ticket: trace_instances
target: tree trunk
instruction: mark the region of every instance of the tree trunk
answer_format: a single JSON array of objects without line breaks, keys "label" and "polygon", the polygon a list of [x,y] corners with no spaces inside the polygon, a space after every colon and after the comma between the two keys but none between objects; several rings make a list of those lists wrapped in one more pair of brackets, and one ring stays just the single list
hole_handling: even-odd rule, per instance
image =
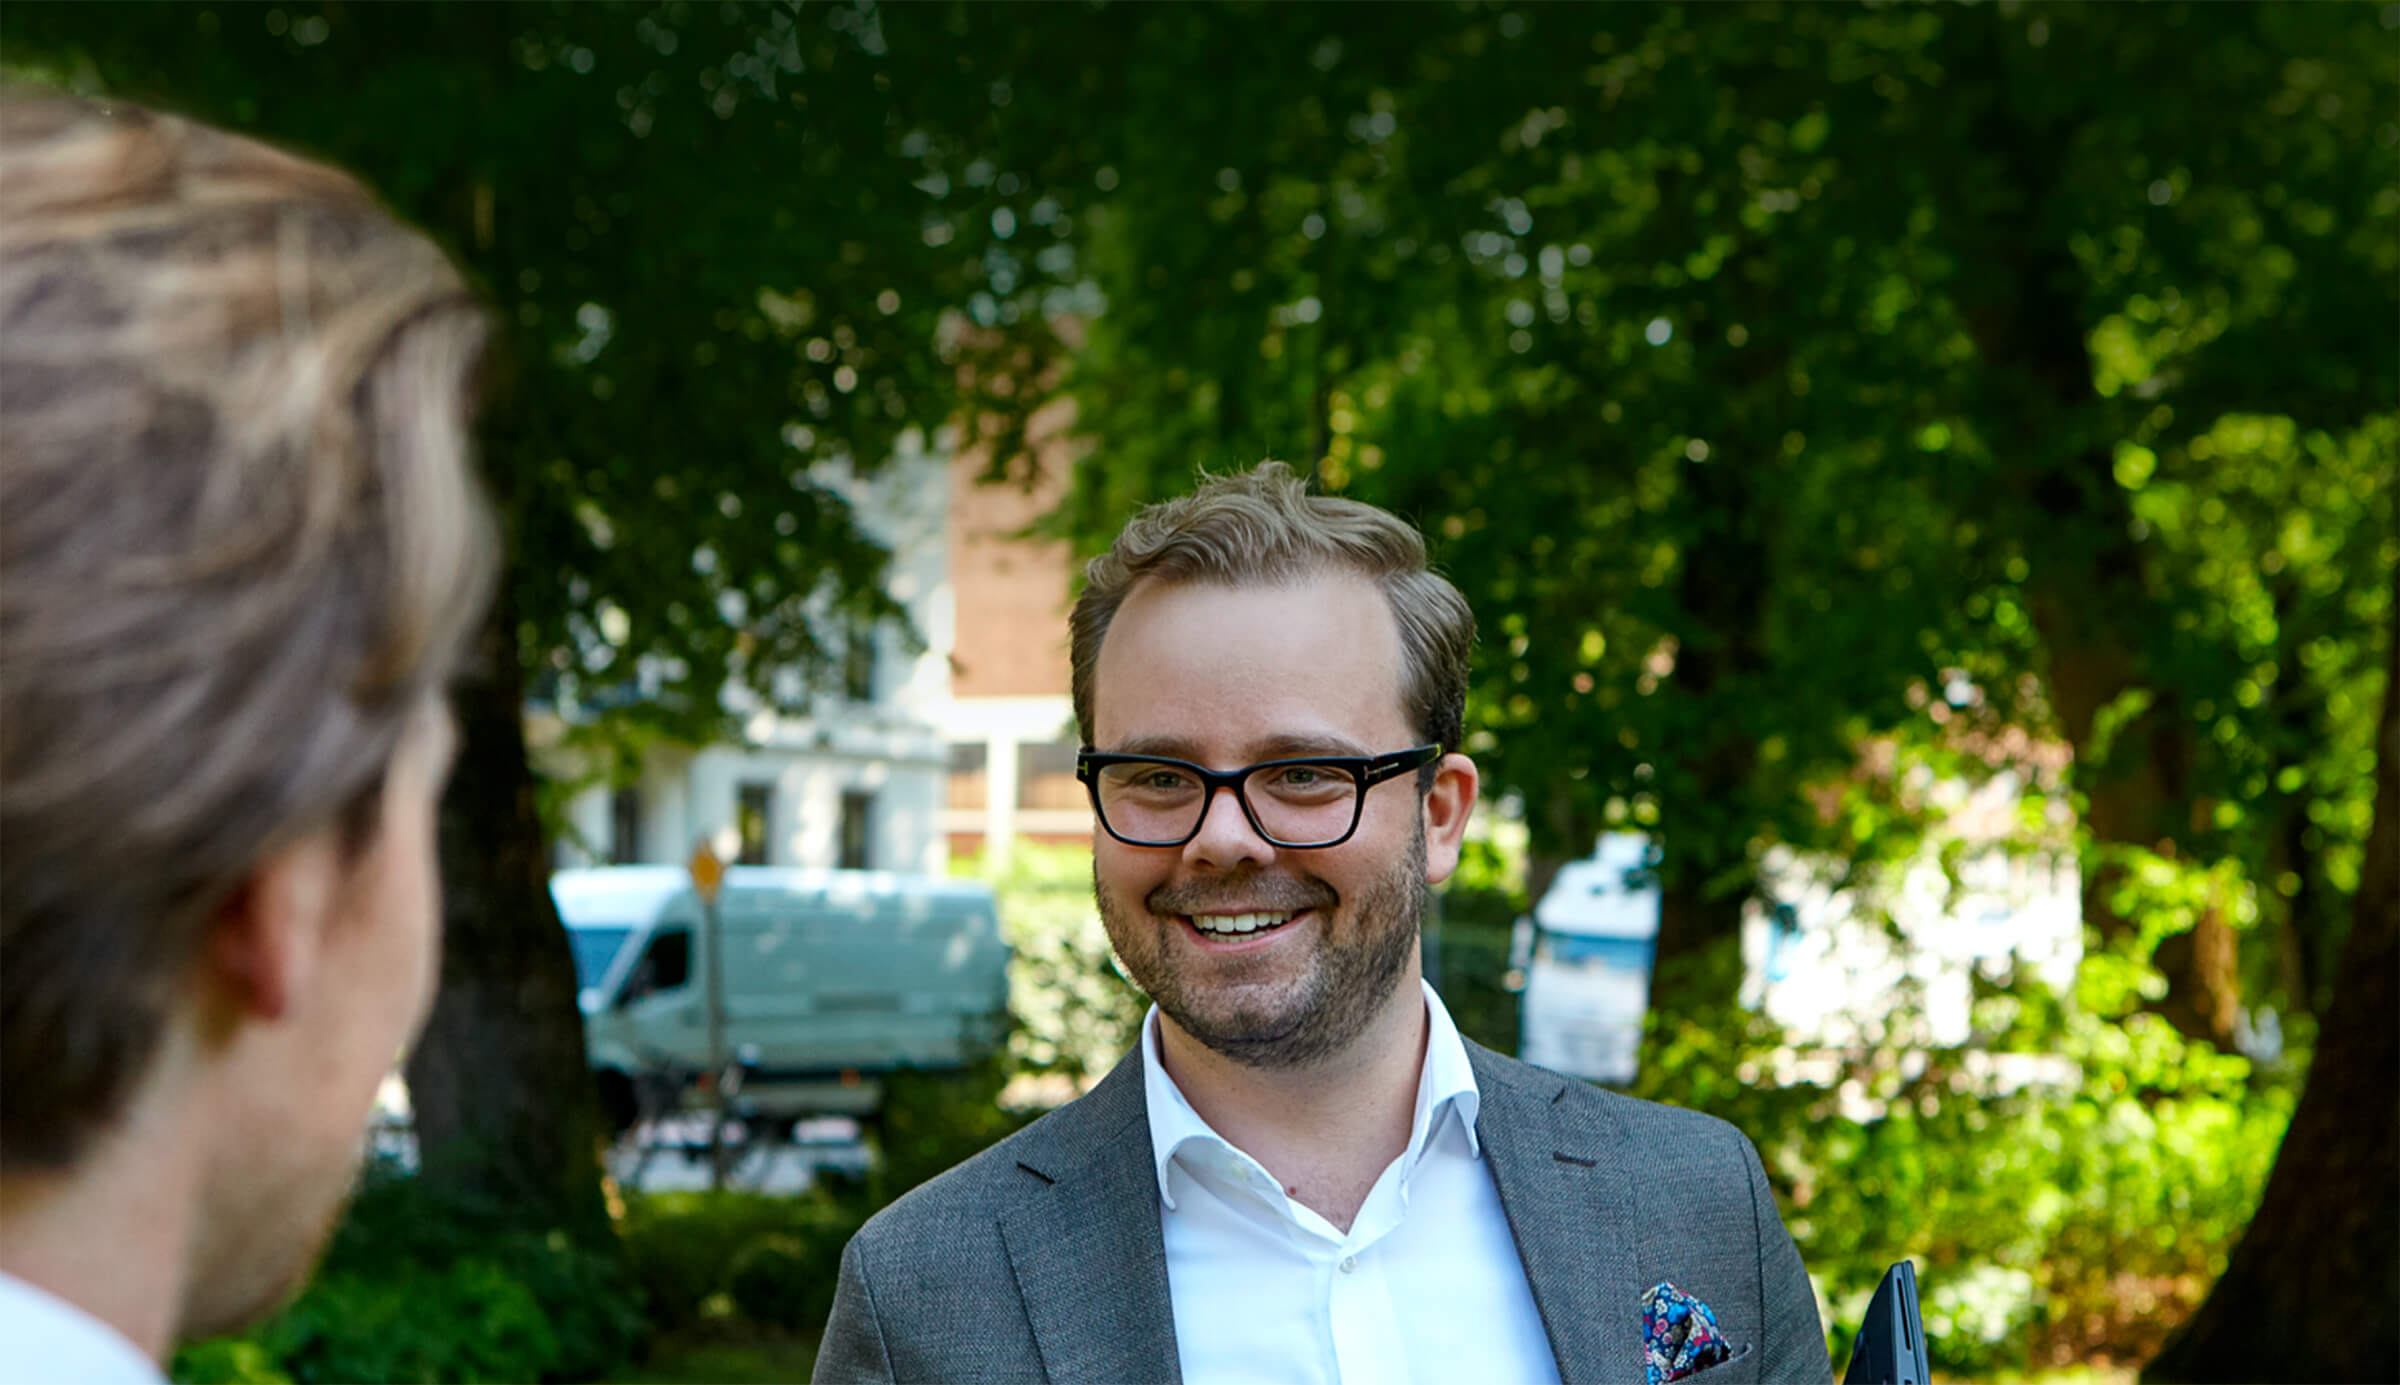
[{"label": "tree trunk", "polygon": [[508,1219],[590,1238],[608,1235],[597,1157],[600,1126],[585,1050],[571,951],[547,888],[548,860],[525,743],[514,603],[505,577],[470,670],[455,692],[461,746],[440,814],[446,929],[439,997],[425,1033],[408,1060],[407,1074],[424,1177],[442,1183]]},{"label": "tree trunk", "polygon": [[[2091,114],[2074,106],[2029,101],[2021,94],[2039,89],[2020,68],[2023,48],[1986,29],[1979,40],[1959,50],[1947,76],[1958,110],[1974,110],[1963,133],[1969,156],[1925,164],[1941,179],[1957,264],[1975,267],[1957,282],[1962,317],[1981,363],[1982,415],[2008,423],[1992,441],[2006,481],[1987,501],[2030,564],[2029,611],[2045,657],[2044,688],[2075,757],[2074,784],[2087,800],[2081,823],[2097,850],[2082,861],[2082,916],[2105,940],[2123,936],[2133,925],[2110,906],[2123,872],[2104,848],[2135,848],[2172,855],[2192,838],[2189,776],[2195,737],[2187,711],[2149,662],[2156,631],[2170,627],[2151,591],[2126,492],[2115,480],[2112,450],[2117,430],[2095,388],[2086,317],[2087,276],[2065,239],[2071,220],[2058,212],[2078,194],[2061,184],[2060,148],[2078,138]],[[2236,937],[2221,915],[2204,916],[2191,939],[2155,959],[2170,989],[2157,1008],[2188,1035],[2230,1050],[2240,998]],[[2102,728],[2103,712],[2128,693],[2150,693],[2158,700],[2115,728]]]},{"label": "tree trunk", "polygon": [[2318,1016],[2324,1008],[2325,973],[2329,970],[2320,959],[2324,950],[2318,945],[2313,853],[2308,850],[2304,836],[2309,825],[2304,802],[2296,797],[2279,802],[2267,846],[2267,880],[2273,882],[2287,874],[2299,882],[2297,890],[2280,902],[2277,936],[2279,968],[2282,974],[2288,1012]]},{"label": "tree trunk", "polygon": [[1673,883],[1662,887],[1660,927],[1650,980],[1649,1005],[1654,1012],[1682,1014],[1726,1026],[1738,1003],[1743,974],[1740,951],[1741,914],[1748,892],[1717,894],[1706,889],[1708,863],[1685,858]]},{"label": "tree trunk", "polygon": [[2314,1063],[2256,1213],[2207,1300],[2143,1373],[2145,1382],[2200,1382],[2282,1380],[2386,1382],[2400,1375],[2400,1115],[2400,926],[2400,627],[2387,658],[2389,673],[2379,730],[2374,817],[2332,1002],[2323,1020]]},{"label": "tree trunk", "polygon": [[[2076,292],[2082,273],[2067,248],[2044,239],[2042,212],[2055,175],[2048,152],[2069,128],[2028,129],[1994,106],[1979,135],[2026,194],[2013,212],[1996,212],[1968,234],[1961,261],[1987,266],[1988,292],[1968,311],[1968,329],[2003,406],[1993,412],[2020,425],[2002,444],[2026,462],[2010,505],[2032,564],[2029,610],[2046,655],[2045,686],[2075,757],[2075,782],[2087,799],[2083,825],[2097,851],[2083,862],[2082,917],[2106,940],[2132,927],[2110,904],[2124,870],[2104,849],[2123,846],[2172,855],[2190,828],[2191,725],[2174,695],[2146,665],[2143,650],[2165,618],[2150,593],[2130,507],[2106,443],[2056,441],[2093,437],[2098,401]],[[2190,939],[2154,958],[2169,986],[2158,1011],[2189,1036],[2230,1051],[2240,1002],[2237,940],[2220,913],[2204,911]],[[2118,726],[2103,727],[2104,714],[2126,694],[2144,692],[2159,699]]]},{"label": "tree trunk", "polygon": [[1761,636],[1767,597],[1766,538],[1752,478],[1738,472],[1731,450],[1722,461],[1688,468],[1686,496],[1697,512],[1687,531],[1697,536],[1682,565],[1681,598],[1692,625],[1677,651],[1672,676],[1680,697],[1698,711],[1695,744],[1654,749],[1652,754],[1689,754],[1680,770],[1658,769],[1680,788],[1672,801],[1661,802],[1661,912],[1648,1001],[1653,1012],[1679,1012],[1719,1024],[1736,1009],[1741,984],[1740,931],[1743,906],[1754,890],[1748,847],[1759,825],[1741,815],[1751,800],[1758,741],[1736,703],[1760,688],[1766,663]]}]

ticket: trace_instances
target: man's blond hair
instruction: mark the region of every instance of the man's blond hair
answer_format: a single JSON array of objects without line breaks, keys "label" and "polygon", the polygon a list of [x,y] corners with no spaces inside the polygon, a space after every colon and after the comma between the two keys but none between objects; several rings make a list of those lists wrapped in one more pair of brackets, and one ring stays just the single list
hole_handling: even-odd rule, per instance
[{"label": "man's blond hair", "polygon": [[1382,589],[1398,627],[1402,656],[1402,705],[1417,737],[1451,751],[1459,750],[1474,628],[1472,612],[1454,585],[1429,569],[1423,539],[1416,529],[1383,509],[1347,498],[1310,493],[1304,480],[1282,462],[1269,460],[1243,472],[1204,478],[1191,494],[1148,506],[1128,522],[1108,551],[1091,561],[1071,618],[1071,683],[1075,711],[1084,745],[1093,746],[1094,680],[1100,648],[1117,609],[1143,579],[1228,586],[1273,585],[1336,572],[1363,577]]},{"label": "man's blond hair", "polygon": [[67,1167],[122,1110],[147,1066],[207,923],[256,865],[286,842],[333,827],[350,848],[373,837],[382,782],[413,711],[449,678],[478,622],[496,566],[492,527],[469,473],[467,400],[486,332],[482,313],[444,255],[339,171],[177,118],[17,90],[0,96],[0,844],[0,996],[0,1158],[12,1167]]}]

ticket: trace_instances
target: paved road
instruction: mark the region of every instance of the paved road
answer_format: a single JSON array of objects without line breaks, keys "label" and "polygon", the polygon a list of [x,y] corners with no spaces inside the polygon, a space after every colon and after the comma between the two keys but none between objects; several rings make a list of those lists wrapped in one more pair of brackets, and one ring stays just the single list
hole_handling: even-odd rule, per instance
[{"label": "paved road", "polygon": [[[796,1194],[810,1187],[820,1169],[863,1174],[870,1158],[855,1121],[839,1117],[825,1117],[801,1122],[787,1134],[751,1149],[737,1142],[729,1152],[728,1186],[756,1192]],[[651,1123],[633,1132],[609,1151],[605,1159],[610,1173],[621,1186],[646,1192],[688,1191],[708,1188],[710,1181],[704,1117],[684,1116]]]},{"label": "paved road", "polygon": [[[738,1139],[730,1153],[727,1187],[791,1196],[808,1190],[821,1170],[863,1175],[871,1157],[854,1119],[826,1115],[779,1127],[771,1140],[752,1148]],[[621,1187],[647,1192],[696,1191],[710,1186],[706,1117],[698,1113],[688,1113],[645,1124],[617,1143],[604,1157],[608,1172]],[[417,1165],[417,1144],[403,1095],[396,1100],[380,1101],[367,1138],[373,1154],[413,1173]]]}]

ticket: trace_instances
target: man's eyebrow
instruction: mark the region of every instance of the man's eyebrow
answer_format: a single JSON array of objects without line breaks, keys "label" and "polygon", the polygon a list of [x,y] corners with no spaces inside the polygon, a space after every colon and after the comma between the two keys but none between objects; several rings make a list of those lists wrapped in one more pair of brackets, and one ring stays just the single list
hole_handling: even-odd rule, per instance
[{"label": "man's eyebrow", "polygon": [[1138,736],[1122,742],[1113,748],[1103,747],[1101,753],[1148,756],[1197,762],[1197,749],[1193,743],[1175,736]]},{"label": "man's eyebrow", "polygon": [[1356,743],[1335,734],[1276,736],[1253,744],[1252,752],[1259,760],[1282,759],[1312,756],[1367,757],[1371,753]]},{"label": "man's eyebrow", "polygon": [[[1371,753],[1345,737],[1328,734],[1285,734],[1250,743],[1248,754],[1252,763],[1274,760],[1309,757],[1366,757]],[[1106,753],[1149,756],[1203,763],[1197,744],[1182,737],[1163,735],[1133,737]]]}]

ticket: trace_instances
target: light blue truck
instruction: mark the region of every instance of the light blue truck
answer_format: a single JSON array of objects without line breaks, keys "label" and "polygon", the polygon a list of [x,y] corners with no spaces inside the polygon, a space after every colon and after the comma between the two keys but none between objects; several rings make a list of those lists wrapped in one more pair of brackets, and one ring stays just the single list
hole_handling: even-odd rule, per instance
[{"label": "light blue truck", "polygon": [[[1009,949],[1000,936],[993,892],[979,882],[875,872],[737,866],[725,870],[718,898],[723,1054],[744,1062],[742,1097],[753,1110],[777,1114],[867,1114],[881,1099],[878,1075],[900,1069],[956,1068],[976,1061],[1006,1031]],[[589,1057],[611,1127],[622,1130],[641,1114],[636,1092],[710,1070],[709,913],[681,866],[625,866],[560,871],[550,886],[574,949]]]}]

